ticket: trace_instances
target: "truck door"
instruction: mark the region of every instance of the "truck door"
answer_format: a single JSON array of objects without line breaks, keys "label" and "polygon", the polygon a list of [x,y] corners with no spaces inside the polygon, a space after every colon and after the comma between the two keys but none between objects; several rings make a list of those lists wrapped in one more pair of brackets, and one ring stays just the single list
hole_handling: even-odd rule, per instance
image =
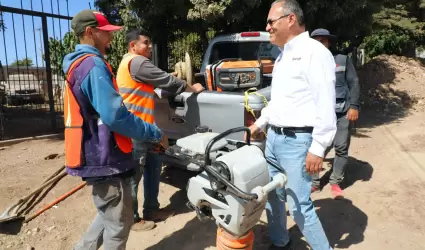
[{"label": "truck door", "polygon": [[161,98],[156,99],[155,108],[155,121],[158,127],[165,132],[168,138],[174,140],[193,134],[197,125],[199,122],[199,115],[196,115],[199,113],[196,109],[198,105],[192,105],[197,102],[192,99],[196,98],[196,95],[192,96],[191,93],[186,93],[186,92],[179,95],[166,95]]}]

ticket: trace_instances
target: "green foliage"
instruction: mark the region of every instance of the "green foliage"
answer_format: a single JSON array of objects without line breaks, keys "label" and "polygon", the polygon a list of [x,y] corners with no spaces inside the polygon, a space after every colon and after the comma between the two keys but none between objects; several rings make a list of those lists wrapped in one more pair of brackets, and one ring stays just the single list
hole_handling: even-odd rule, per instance
[{"label": "green foliage", "polygon": [[55,74],[63,75],[62,68],[63,59],[65,55],[74,51],[75,47],[78,42],[78,40],[72,32],[67,32],[64,36],[63,40],[58,40],[54,38],[49,38],[49,45],[50,59],[52,70]]},{"label": "green foliage", "polygon": [[372,58],[378,55],[383,54],[389,54],[402,55],[404,49],[408,46],[410,39],[410,35],[392,30],[383,30],[372,35],[365,38],[364,43],[364,47],[368,58]]},{"label": "green foliage", "polygon": [[415,45],[418,46],[425,44],[424,42],[425,34],[424,30],[425,24],[424,16],[425,4],[425,0],[386,0],[380,10],[372,16],[373,18],[373,34],[364,39],[364,46],[367,58],[372,58],[377,55],[381,54],[410,55],[414,50]]},{"label": "green foliage", "polygon": [[187,17],[190,20],[205,20],[208,24],[213,24],[221,19],[225,19],[230,23],[246,21],[248,20],[243,20],[247,13],[260,6],[263,1],[261,0],[222,0],[218,1],[208,0],[189,0],[193,5],[193,7],[189,9]]},{"label": "green foliage", "polygon": [[423,29],[425,24],[424,22],[418,21],[417,17],[412,16],[411,12],[408,11],[408,6],[406,5],[396,4],[398,5],[388,7],[384,7],[380,12],[373,15],[374,22],[373,23],[375,30],[398,30],[407,31],[412,38],[417,39],[421,37],[424,33]]},{"label": "green foliage", "polygon": [[372,14],[378,11],[382,5],[383,0],[346,0],[342,1],[336,0],[301,0],[299,1],[304,11],[307,28],[310,32],[318,28],[325,28],[338,37],[338,47],[349,50],[354,46],[358,46],[362,42],[362,38],[372,33]]},{"label": "green foliage", "polygon": [[[169,44],[169,58],[170,58],[168,67],[170,70],[174,70],[175,64],[180,61],[184,61],[185,57],[185,53],[188,52],[191,57],[193,68],[195,72],[200,69],[203,57],[203,50],[201,41],[201,37],[196,33],[192,33],[186,34],[181,31],[176,34],[176,41]],[[207,32],[207,40],[211,39],[215,34],[214,30]]]},{"label": "green foliage", "polygon": [[127,53],[128,50],[125,41],[125,30],[121,30],[121,31],[115,33],[114,38],[111,43],[111,49],[105,57],[106,59],[113,69],[114,72],[117,72],[120,63],[122,59],[122,56]]},{"label": "green foliage", "polygon": [[[168,66],[172,69],[177,61],[183,60],[185,51],[189,51],[192,57],[195,69],[201,64],[202,55],[210,38],[207,34],[211,30],[216,34],[222,34],[253,30],[265,30],[267,17],[270,7],[274,0],[177,0],[173,1],[163,0],[96,0],[95,5],[113,21],[131,27],[142,27],[149,31],[154,41],[167,44],[169,56]],[[363,46],[367,48],[366,52],[370,57],[382,53],[402,53],[403,49],[409,45],[406,37],[418,45],[425,45],[424,23],[425,15],[425,0],[298,0],[304,11],[307,30],[311,31],[317,28],[326,28],[338,37],[337,48],[346,52],[362,44],[366,36]]]},{"label": "green foliage", "polygon": [[94,3],[96,9],[100,9],[103,13],[107,15],[109,21],[113,23],[118,25],[122,25],[123,23],[120,12],[121,9],[125,8],[125,1],[117,0],[96,0]]},{"label": "green foliage", "polygon": [[[75,50],[75,46],[79,43],[78,40],[72,32],[67,32],[64,37],[62,41],[54,38],[49,38],[50,58],[53,72],[57,74],[62,75],[62,65],[64,56],[74,51]],[[121,59],[123,55],[127,52],[127,48],[125,42],[124,31],[120,31],[115,34],[114,38],[111,43],[111,50],[107,56],[105,57],[112,67],[115,73],[118,68]]]},{"label": "green foliage", "polygon": [[23,60],[17,60],[13,62],[12,62],[10,66],[19,66],[17,67],[26,66],[33,66],[33,62],[32,59],[26,58],[21,59]]}]

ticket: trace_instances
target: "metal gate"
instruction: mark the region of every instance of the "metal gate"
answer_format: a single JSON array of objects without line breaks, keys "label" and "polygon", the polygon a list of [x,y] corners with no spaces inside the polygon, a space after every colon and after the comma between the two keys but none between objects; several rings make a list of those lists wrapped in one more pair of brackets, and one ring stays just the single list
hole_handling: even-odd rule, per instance
[{"label": "metal gate", "polygon": [[[0,113],[0,140],[20,138],[60,132],[63,127],[63,106],[62,91],[64,84],[64,77],[61,67],[61,60],[65,53],[62,49],[62,40],[66,33],[70,32],[70,20],[68,4],[68,0],[47,0],[47,3],[42,0],[32,1],[20,1],[20,6],[3,6],[0,0]],[[18,0],[14,0],[13,4],[18,5]]]}]

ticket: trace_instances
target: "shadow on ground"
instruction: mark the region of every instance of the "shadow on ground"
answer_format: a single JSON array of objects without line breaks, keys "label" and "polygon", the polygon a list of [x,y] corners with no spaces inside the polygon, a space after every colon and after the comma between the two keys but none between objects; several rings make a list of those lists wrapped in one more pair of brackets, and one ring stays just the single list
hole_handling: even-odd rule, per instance
[{"label": "shadow on ground", "polygon": [[[333,248],[347,249],[364,241],[364,234],[368,221],[368,216],[360,209],[353,204],[351,200],[336,200],[328,198],[314,201],[317,213],[330,243]],[[265,223],[261,223],[255,227],[255,242],[253,250],[267,250],[270,243],[267,234],[267,227]],[[292,249],[299,250],[305,250],[310,249],[297,225],[295,225],[289,228],[289,233],[292,240]]]},{"label": "shadow on ground", "polygon": [[[364,240],[364,234],[368,221],[368,217],[362,210],[358,208],[349,200],[334,200],[329,198],[314,201],[317,212],[331,245],[338,248],[348,248],[353,245],[358,244]],[[188,250],[202,250],[216,245],[216,234],[217,226],[213,221],[201,222],[195,215],[183,228],[169,235],[155,245],[146,249],[153,250],[172,249],[176,248]],[[165,167],[162,176],[162,181],[179,189],[170,199],[172,208],[176,210],[177,214],[192,212],[186,206],[187,199],[186,194],[186,184],[189,179],[197,173],[182,170],[174,167]],[[358,181],[369,181],[373,173],[373,167],[368,163],[350,157],[345,182],[347,188]],[[267,232],[267,226],[266,222],[260,221],[258,225],[254,228],[255,234],[254,250],[267,250],[270,244]],[[293,249],[300,250],[309,249],[297,225],[288,229],[293,243]]]},{"label": "shadow on ground", "polygon": [[197,175],[197,173],[180,169],[180,168],[168,166],[164,168],[161,174],[161,182],[172,186],[179,189],[178,191],[173,194],[170,198],[170,204],[164,209],[172,209],[175,211],[176,215],[191,212],[192,210],[187,207],[186,204],[188,202],[186,188],[187,183],[190,178]]},{"label": "shadow on ground", "polygon": [[361,89],[360,100],[362,108],[359,120],[357,123],[357,128],[361,129],[370,128],[396,121],[408,115],[409,110],[417,100],[405,91],[399,90],[394,88],[394,80],[401,69],[394,66],[387,57],[380,57],[370,61],[357,70]]},{"label": "shadow on ground", "polygon": [[[335,248],[345,249],[360,243],[364,240],[364,234],[368,222],[368,218],[366,214],[349,200],[336,200],[328,198],[314,201],[317,213],[321,221],[331,246]],[[155,245],[146,249],[149,250],[158,250],[173,249],[178,246],[178,249],[193,250],[202,250],[216,245],[216,232],[217,228],[214,222],[201,222],[195,217],[190,221],[180,230],[173,233],[165,238]],[[270,244],[267,231],[267,226],[266,222],[260,222],[254,229],[255,233],[254,250],[267,250]],[[310,249],[298,227],[295,225],[288,229],[292,240],[293,249],[300,250],[305,250]]]},{"label": "shadow on ground", "polygon": [[368,222],[368,216],[359,208],[354,205],[351,200],[346,199],[340,200],[336,200],[328,198],[314,201],[314,204],[317,209],[317,213],[321,221],[330,243],[335,248],[342,248],[344,249],[360,243],[364,240],[364,235]]},{"label": "shadow on ground", "polygon": [[[372,178],[373,172],[373,167],[367,162],[359,160],[353,157],[349,157],[344,180],[340,188],[345,189],[353,185],[358,181],[364,181],[362,182],[368,181]],[[321,186],[322,188],[328,184],[332,171],[331,169],[325,173],[321,178]],[[332,164],[335,158],[329,158],[325,160]]]},{"label": "shadow on ground", "polygon": [[23,228],[24,219],[26,219],[21,217],[14,220],[9,221],[0,223],[0,234],[13,235],[18,235],[21,231],[22,226]]},{"label": "shadow on ground", "polygon": [[213,221],[203,222],[200,221],[195,217],[187,223],[183,228],[175,232],[161,240],[160,242],[153,246],[146,248],[146,250],[157,250],[176,249],[195,250],[199,250],[207,248],[215,245],[216,239],[216,233],[217,227]]}]

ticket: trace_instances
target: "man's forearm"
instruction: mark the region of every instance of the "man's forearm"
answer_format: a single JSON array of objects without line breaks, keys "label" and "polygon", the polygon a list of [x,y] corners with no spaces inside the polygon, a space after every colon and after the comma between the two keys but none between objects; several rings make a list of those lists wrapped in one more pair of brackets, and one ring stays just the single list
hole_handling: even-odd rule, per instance
[{"label": "man's forearm", "polygon": [[130,67],[130,71],[132,78],[136,81],[151,85],[156,88],[159,88],[168,92],[176,94],[179,94],[185,91],[187,84],[186,82],[160,69],[154,65],[147,59],[143,57],[139,56],[134,58],[131,63]]},{"label": "man's forearm", "polygon": [[357,111],[360,107],[359,98],[360,93],[360,89],[359,80],[354,66],[350,59],[347,59],[347,73],[346,77],[347,81],[350,91],[350,108],[356,109]]},{"label": "man's forearm", "polygon": [[[159,143],[162,137],[162,133],[160,129],[154,125],[145,122],[141,119],[128,111],[126,107],[122,105],[123,103],[122,97],[115,90],[108,72],[102,67],[94,67],[87,78],[81,86],[82,91],[88,98],[90,102],[100,117],[101,122],[109,127],[113,131],[119,134],[136,139],[154,143]],[[103,77],[102,81],[98,81],[100,76]]]}]

